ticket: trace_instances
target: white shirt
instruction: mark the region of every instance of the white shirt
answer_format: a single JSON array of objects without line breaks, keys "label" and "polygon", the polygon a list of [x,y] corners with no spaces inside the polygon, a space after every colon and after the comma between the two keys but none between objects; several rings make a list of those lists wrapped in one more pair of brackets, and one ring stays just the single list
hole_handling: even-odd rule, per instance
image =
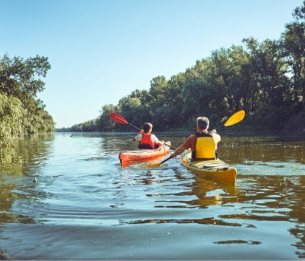
[{"label": "white shirt", "polygon": [[[153,143],[157,143],[160,142],[157,137],[153,134],[151,134],[151,139]],[[140,142],[142,138],[142,134],[138,134],[135,138],[135,142],[136,141]]]}]

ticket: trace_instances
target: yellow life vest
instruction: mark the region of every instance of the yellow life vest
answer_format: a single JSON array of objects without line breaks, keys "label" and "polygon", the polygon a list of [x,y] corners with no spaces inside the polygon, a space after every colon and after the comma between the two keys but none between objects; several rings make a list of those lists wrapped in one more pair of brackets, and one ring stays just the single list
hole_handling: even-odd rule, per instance
[{"label": "yellow life vest", "polygon": [[195,151],[195,155],[193,155],[193,159],[215,159],[215,143],[212,135],[204,133],[195,133],[197,138],[196,141]]}]

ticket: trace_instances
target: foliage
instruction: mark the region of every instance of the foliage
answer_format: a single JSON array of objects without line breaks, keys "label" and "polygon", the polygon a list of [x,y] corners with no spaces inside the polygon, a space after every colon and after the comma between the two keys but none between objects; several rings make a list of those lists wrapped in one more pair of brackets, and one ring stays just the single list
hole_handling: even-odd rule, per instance
[{"label": "foliage", "polygon": [[[241,45],[234,45],[226,49],[222,48],[212,52],[210,57],[196,61],[195,65],[184,72],[173,76],[168,80],[163,76],[159,76],[152,79],[149,91],[136,90],[120,100],[118,105],[107,105],[102,108],[100,117],[95,121],[91,121],[93,130],[101,131],[130,130],[130,126],[124,124],[119,126],[109,119],[109,114],[114,111],[120,113],[132,124],[140,127],[147,121],[152,122],[155,130],[170,130],[182,128],[193,128],[195,118],[200,115],[208,116],[217,126],[238,110],[244,109],[248,115],[243,122],[257,129],[263,128],[267,130],[288,130],[290,126],[297,130],[304,130],[305,92],[305,0],[302,6],[295,9],[293,13],[293,21],[285,25],[285,30],[278,40],[265,39],[262,43],[251,37],[243,40]],[[79,131],[85,129],[78,127]]]},{"label": "foliage", "polygon": [[0,93],[0,140],[1,144],[11,144],[15,138],[23,135],[23,129],[22,125],[23,115],[23,109],[21,101],[17,98]]},{"label": "foliage", "polygon": [[54,130],[54,124],[52,116],[49,115],[42,100],[36,98],[37,93],[44,90],[44,82],[39,78],[37,76],[45,77],[47,72],[51,68],[47,58],[38,56],[31,58],[25,60],[19,57],[9,58],[7,54],[0,58],[0,139],[1,145],[10,145],[16,138],[21,138],[25,135],[41,132],[49,132]]}]

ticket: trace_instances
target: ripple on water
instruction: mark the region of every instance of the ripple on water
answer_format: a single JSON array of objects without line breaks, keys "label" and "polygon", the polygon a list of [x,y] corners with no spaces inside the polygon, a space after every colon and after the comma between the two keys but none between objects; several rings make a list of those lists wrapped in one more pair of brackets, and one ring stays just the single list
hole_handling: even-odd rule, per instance
[{"label": "ripple on water", "polygon": [[303,164],[292,161],[284,162],[278,162],[274,161],[270,162],[256,161],[245,161],[244,164],[239,164],[233,165],[237,170],[238,168],[238,175],[260,175],[267,176],[265,175],[290,176],[304,176],[305,174],[305,165]]},{"label": "ripple on water", "polygon": [[[235,148],[242,148],[243,144],[234,138],[234,147],[228,146],[223,149],[224,159],[238,169],[236,186],[198,177],[183,167],[178,159],[174,159],[157,168],[143,168],[137,167],[121,168],[118,158],[118,152],[130,146],[130,133],[123,136],[116,135],[70,136],[58,134],[54,141],[40,144],[32,153],[39,150],[32,163],[15,166],[6,166],[4,175],[0,175],[1,183],[0,227],[1,247],[16,259],[123,259],[182,259],[187,260],[218,259],[293,259],[305,257],[304,225],[305,169],[298,159],[276,161],[271,159],[277,158],[280,145],[274,142],[268,147],[267,160],[251,149],[253,142],[247,139],[251,144],[241,153]],[[255,146],[259,146],[260,151],[265,151],[264,142],[255,139]],[[13,169],[18,169],[18,175],[11,175]],[[24,162],[30,154],[25,149]],[[37,177],[38,183],[33,183],[33,177]],[[174,145],[176,137],[170,137]],[[180,144],[182,139],[178,138],[176,144]],[[290,157],[299,155],[291,152]],[[227,137],[227,144],[232,141]],[[246,161],[247,157],[254,161]]]}]

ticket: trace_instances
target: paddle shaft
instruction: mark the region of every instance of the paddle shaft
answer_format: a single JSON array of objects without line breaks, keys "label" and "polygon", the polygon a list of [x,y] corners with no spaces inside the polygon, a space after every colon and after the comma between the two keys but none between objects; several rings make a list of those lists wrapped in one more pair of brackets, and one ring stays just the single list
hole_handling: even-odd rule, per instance
[{"label": "paddle shaft", "polygon": [[160,165],[173,158],[174,157],[169,156],[171,157],[169,157],[161,162],[160,161]]},{"label": "paddle shaft", "polygon": [[[131,126],[140,131],[141,131],[141,129],[128,122],[123,116],[117,113],[114,112],[110,114],[110,118],[116,122],[122,124],[127,124]],[[175,150],[175,148],[169,145],[170,144],[163,143],[167,146]]]},{"label": "paddle shaft", "polygon": [[141,131],[141,129],[135,126],[130,123],[126,123],[129,125],[140,131]]},{"label": "paddle shaft", "polygon": [[227,126],[224,125],[222,125],[216,128],[217,131],[222,129]]},{"label": "paddle shaft", "polygon": [[155,167],[159,167],[160,165],[173,158],[174,157],[169,156],[171,157],[169,157],[161,162],[157,163],[148,163],[149,166]]}]

